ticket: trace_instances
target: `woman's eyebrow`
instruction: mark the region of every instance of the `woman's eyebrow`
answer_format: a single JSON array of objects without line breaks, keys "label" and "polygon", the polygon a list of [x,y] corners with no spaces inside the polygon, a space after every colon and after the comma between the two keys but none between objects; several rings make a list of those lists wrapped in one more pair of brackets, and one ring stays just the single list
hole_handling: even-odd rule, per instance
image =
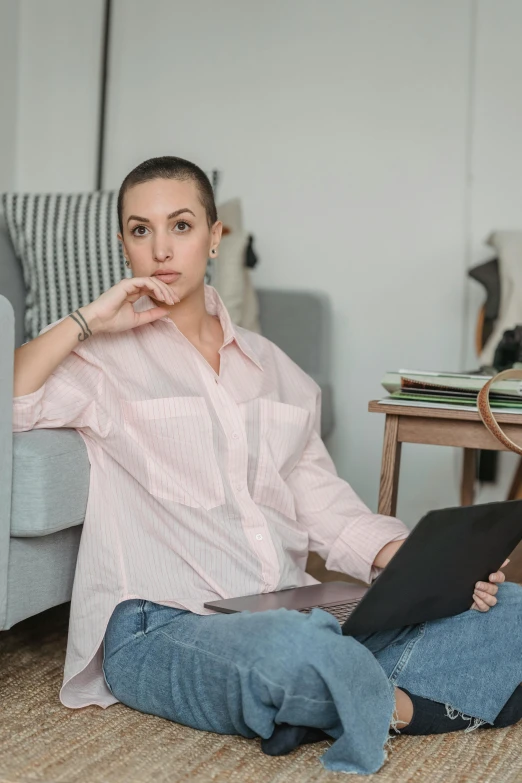
[{"label": "woman's eyebrow", "polygon": [[[171,213],[167,217],[167,219],[172,219],[185,212],[189,212],[195,217],[196,217],[194,212],[188,208],[182,208]],[[128,217],[127,223],[131,221],[131,220],[135,220],[146,223],[150,223],[149,219],[135,215],[132,215]]]}]

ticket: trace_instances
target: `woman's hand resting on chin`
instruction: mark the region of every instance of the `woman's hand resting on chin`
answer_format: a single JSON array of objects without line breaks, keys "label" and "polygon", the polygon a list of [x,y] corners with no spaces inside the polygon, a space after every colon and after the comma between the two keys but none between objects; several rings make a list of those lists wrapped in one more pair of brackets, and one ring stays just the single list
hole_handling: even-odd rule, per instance
[{"label": "woman's hand resting on chin", "polygon": [[[497,603],[496,595],[498,591],[498,585],[505,581],[505,574],[500,570],[489,575],[489,582],[477,582],[473,594],[473,603],[471,608],[482,612],[486,612]],[[383,568],[387,565],[406,539],[400,541],[392,542],[386,545],[380,550],[375,559],[373,565],[377,567]],[[504,567],[510,562],[507,558],[500,568]]]},{"label": "woman's hand resting on chin", "polygon": [[[150,323],[166,315],[172,305],[179,303],[180,299],[166,284],[155,276],[143,277],[124,278],[99,296],[96,300],[81,308],[80,314],[87,323],[91,333],[102,332],[120,332]],[[132,304],[145,294],[153,298],[158,302],[164,302],[164,304],[141,312],[135,312]]]}]

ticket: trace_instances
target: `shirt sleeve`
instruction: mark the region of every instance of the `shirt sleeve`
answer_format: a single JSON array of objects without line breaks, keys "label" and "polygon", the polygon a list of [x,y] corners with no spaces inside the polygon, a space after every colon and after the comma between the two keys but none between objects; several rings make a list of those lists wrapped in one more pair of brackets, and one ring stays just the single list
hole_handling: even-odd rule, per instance
[{"label": "shirt sleeve", "polygon": [[314,427],[299,462],[287,478],[287,482],[294,495],[297,519],[307,529],[309,536],[309,548],[325,559],[327,569],[347,574],[369,584],[383,570],[372,565],[377,554],[386,544],[407,538],[409,529],[396,518],[372,513],[347,482],[338,476],[333,462],[320,436],[320,391]]},{"label": "shirt sleeve", "polygon": [[79,354],[72,352],[57,367],[42,386],[34,392],[13,398],[13,432],[21,432],[36,429],[68,427],[73,428],[89,428],[103,436],[107,433],[107,422],[101,420],[98,402],[103,376],[101,370]]}]

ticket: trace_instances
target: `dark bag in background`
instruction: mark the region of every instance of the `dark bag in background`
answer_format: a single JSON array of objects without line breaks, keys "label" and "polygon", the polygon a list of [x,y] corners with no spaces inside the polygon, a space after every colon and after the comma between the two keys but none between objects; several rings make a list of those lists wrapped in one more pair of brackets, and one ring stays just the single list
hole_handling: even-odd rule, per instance
[{"label": "dark bag in background", "polygon": [[506,330],[496,348],[493,361],[493,365],[498,373],[507,369],[516,368],[515,365],[522,365],[522,325],[518,325],[513,329]]},{"label": "dark bag in background", "polygon": [[[485,288],[486,298],[477,327],[476,342],[476,349],[479,354],[492,332],[499,313],[501,288],[500,283],[499,258],[493,258],[470,269],[467,274]],[[507,330],[504,334],[495,351],[492,368],[480,368],[490,374],[508,369],[522,360],[522,327],[518,326],[511,330]],[[477,462],[477,480],[482,483],[495,483],[497,476],[498,452],[490,450],[479,450]]]}]

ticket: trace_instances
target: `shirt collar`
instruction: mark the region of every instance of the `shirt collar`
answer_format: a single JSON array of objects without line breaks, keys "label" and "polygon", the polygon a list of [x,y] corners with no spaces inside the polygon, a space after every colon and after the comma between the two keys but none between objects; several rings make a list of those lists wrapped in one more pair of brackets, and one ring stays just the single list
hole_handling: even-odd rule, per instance
[{"label": "shirt collar", "polygon": [[[204,288],[205,294],[205,306],[208,313],[219,318],[223,330],[225,346],[235,341],[241,351],[261,370],[263,370],[259,355],[247,341],[244,336],[239,334],[238,330],[232,322],[229,313],[222,300],[215,288],[205,284]],[[148,295],[144,295],[133,304],[134,309],[139,312],[151,309],[156,306]],[[157,320],[160,321],[167,321],[174,323],[167,315]]]}]

